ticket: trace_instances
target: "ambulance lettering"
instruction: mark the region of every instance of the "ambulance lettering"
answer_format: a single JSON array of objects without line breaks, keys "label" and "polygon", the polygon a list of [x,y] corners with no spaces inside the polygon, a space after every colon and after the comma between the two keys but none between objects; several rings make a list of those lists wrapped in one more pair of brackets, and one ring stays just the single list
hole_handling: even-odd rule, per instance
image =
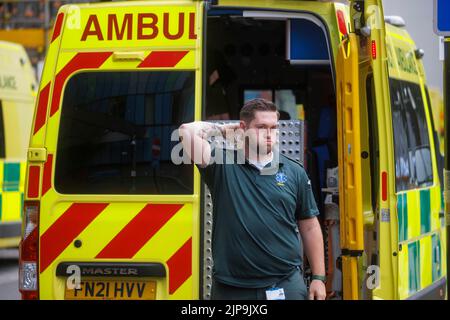
[{"label": "ambulance lettering", "polygon": [[[106,36],[106,40],[135,40],[152,40],[161,35],[168,40],[176,40],[181,38],[185,35],[187,29],[187,37],[191,40],[197,39],[197,35],[195,29],[195,21],[196,15],[194,12],[186,13],[182,12],[175,14],[166,12],[159,16],[153,13],[125,14],[120,18],[115,14],[108,14],[107,21],[107,26],[106,31],[101,25],[99,21],[98,16],[93,14],[88,17],[81,39],[83,41],[93,38],[99,41],[104,41]],[[186,20],[188,25],[188,29],[184,28]]]},{"label": "ambulance lettering", "polygon": [[401,49],[403,48],[396,47],[396,51],[398,60],[398,64],[401,70],[407,73],[409,73],[417,75],[418,73],[414,59],[414,54],[412,51],[408,51]]},{"label": "ambulance lettering", "polygon": [[16,81],[16,80],[15,76],[7,75],[0,75],[0,89],[10,89],[17,90]]},{"label": "ambulance lettering", "polygon": [[127,39],[131,39],[132,37],[132,14],[125,14],[124,17],[120,31],[119,32],[119,27],[117,17],[117,15],[111,14],[109,15],[108,16],[108,26],[107,39],[112,41],[113,37],[113,27],[115,32],[117,41],[118,40],[122,40],[125,32],[125,29],[127,29]]}]

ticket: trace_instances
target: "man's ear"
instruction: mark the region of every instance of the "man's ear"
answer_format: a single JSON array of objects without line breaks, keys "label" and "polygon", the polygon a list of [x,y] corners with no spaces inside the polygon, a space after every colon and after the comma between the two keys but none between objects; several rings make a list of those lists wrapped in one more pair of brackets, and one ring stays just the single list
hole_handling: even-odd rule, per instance
[{"label": "man's ear", "polygon": [[240,129],[245,130],[246,126],[246,122],[242,120],[240,120]]}]

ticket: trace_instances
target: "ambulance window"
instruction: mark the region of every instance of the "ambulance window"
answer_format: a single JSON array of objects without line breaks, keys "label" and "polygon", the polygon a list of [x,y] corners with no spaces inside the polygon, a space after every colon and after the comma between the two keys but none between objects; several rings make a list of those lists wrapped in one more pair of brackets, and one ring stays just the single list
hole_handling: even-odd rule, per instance
[{"label": "ambulance window", "polygon": [[424,104],[420,87],[418,84],[392,79],[390,81],[392,116],[394,135],[395,154],[396,182],[397,192],[426,186],[432,184],[433,178],[430,142]]},{"label": "ambulance window", "polygon": [[171,156],[172,149],[180,142],[171,140],[172,132],[185,122],[194,121],[194,72],[186,71],[156,71],[154,72],[93,72],[77,74],[68,81],[64,94],[56,158],[55,187],[60,193],[77,194],[193,194],[193,166],[189,164],[174,165]]},{"label": "ambulance window", "polygon": [[5,146],[4,124],[3,117],[3,107],[1,99],[0,102],[0,158],[4,158],[6,157]]},{"label": "ambulance window", "polygon": [[[433,116],[430,117],[430,122],[433,134],[433,138],[435,146],[435,157],[437,162],[437,166],[439,175],[439,179],[442,186],[443,178],[444,158],[440,151],[440,137],[438,134],[438,130],[437,130],[435,121]],[[430,115],[433,115],[432,103],[431,100],[429,90],[427,86],[425,86],[426,99],[428,107],[428,111]]]}]

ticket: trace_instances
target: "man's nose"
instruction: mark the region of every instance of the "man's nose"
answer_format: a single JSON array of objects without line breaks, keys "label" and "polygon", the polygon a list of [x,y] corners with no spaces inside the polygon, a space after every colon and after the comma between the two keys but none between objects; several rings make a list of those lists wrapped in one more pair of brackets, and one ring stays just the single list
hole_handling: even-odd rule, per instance
[{"label": "man's nose", "polygon": [[265,139],[266,138],[271,136],[270,131],[270,129],[263,129],[262,131],[262,135]]}]

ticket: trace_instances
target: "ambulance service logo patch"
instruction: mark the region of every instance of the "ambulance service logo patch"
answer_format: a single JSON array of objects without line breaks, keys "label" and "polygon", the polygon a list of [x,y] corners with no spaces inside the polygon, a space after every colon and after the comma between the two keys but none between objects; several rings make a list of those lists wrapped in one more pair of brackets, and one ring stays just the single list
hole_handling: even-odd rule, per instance
[{"label": "ambulance service logo patch", "polygon": [[283,173],[282,172],[278,172],[275,177],[276,181],[278,186],[284,186],[284,184],[287,180],[287,176]]}]

